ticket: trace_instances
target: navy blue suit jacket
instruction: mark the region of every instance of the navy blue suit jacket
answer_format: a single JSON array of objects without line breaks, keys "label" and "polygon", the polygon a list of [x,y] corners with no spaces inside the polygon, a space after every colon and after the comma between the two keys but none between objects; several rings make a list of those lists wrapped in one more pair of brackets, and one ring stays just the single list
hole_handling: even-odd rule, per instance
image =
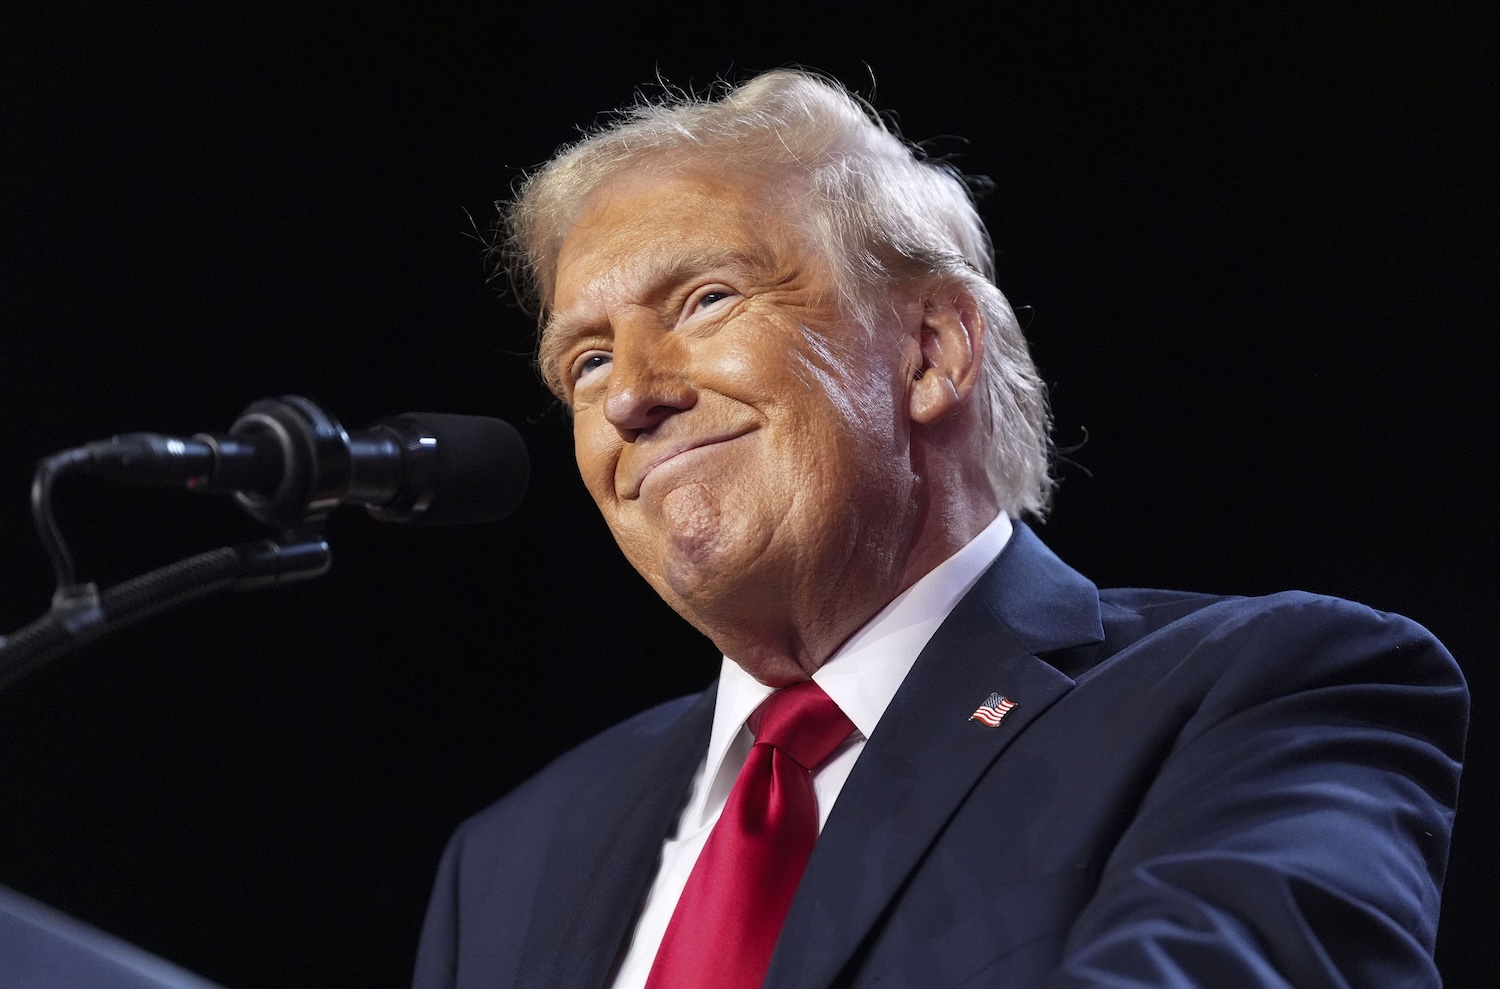
[{"label": "navy blue suit jacket", "polygon": [[[826,823],[788,916],[765,985],[777,989],[840,987],[1298,986],[1437,986],[1431,956],[1467,716],[1467,693],[1452,658],[1419,625],[1346,602],[1296,592],[1251,600],[1148,590],[1098,591],[1019,525],[1008,547],[928,643],[865,748]],[[415,979],[417,988],[602,987],[627,935],[710,734],[712,691],[647,711],[574,750],[459,829],[445,854],[424,929]],[[1018,703],[997,729],[968,718],[996,690]]]}]

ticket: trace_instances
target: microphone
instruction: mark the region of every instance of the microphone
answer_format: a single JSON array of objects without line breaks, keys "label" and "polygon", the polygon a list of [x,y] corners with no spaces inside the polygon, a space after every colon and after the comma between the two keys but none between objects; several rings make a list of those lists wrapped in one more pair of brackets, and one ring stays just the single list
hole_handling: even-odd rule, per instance
[{"label": "microphone", "polygon": [[182,486],[194,491],[229,492],[250,515],[271,526],[293,527],[320,519],[340,503],[362,505],[378,520],[419,525],[461,524],[503,519],[518,507],[529,481],[529,460],[523,439],[512,425],[495,418],[439,413],[409,413],[381,420],[369,429],[349,432],[315,403],[298,395],[252,402],[226,433],[199,433],[185,439],[150,433],[131,433],[84,445],[80,469],[128,484]]}]

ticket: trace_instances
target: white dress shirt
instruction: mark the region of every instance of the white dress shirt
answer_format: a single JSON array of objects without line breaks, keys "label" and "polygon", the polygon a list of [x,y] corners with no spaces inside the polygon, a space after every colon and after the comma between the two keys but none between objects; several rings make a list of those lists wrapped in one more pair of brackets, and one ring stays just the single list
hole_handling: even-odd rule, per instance
[{"label": "white dress shirt", "polygon": [[[813,776],[821,829],[864,746],[924,646],[944,620],[1003,549],[1012,534],[1011,520],[1003,513],[970,542],[903,592],[846,642],[812,677],[857,728]],[[712,731],[706,755],[695,774],[674,832],[664,841],[657,871],[611,989],[642,989],[682,891],[754,742],[744,722],[774,690],[753,679],[727,656],[722,661]]]}]

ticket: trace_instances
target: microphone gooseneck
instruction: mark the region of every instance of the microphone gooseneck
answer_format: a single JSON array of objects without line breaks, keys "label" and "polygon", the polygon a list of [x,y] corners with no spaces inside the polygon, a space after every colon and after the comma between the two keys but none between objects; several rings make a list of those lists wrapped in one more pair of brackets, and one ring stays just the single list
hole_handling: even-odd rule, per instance
[{"label": "microphone gooseneck", "polygon": [[[329,511],[341,504],[363,505],[376,519],[420,525],[484,522],[505,517],[517,508],[530,478],[525,442],[512,426],[496,418],[434,413],[410,413],[385,419],[366,430],[350,432],[316,404],[297,395],[253,402],[225,434],[200,433],[186,438],[134,432],[63,451],[39,461],[31,492],[33,519],[57,580],[51,608],[39,619],[0,640],[0,690],[51,659],[123,626],[219,590],[254,588],[298,582],[327,573],[331,557],[322,526]],[[279,530],[276,538],[202,553],[100,591],[94,582],[79,582],[69,550],[50,508],[53,482],[62,475],[83,471],[129,484],[183,486],[191,490],[230,493],[253,517]]]}]

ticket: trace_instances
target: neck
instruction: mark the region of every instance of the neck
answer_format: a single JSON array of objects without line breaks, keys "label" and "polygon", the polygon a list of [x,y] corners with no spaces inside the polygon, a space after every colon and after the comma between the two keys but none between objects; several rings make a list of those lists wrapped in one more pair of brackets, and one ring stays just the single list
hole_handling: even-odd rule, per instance
[{"label": "neck", "polygon": [[854,553],[838,571],[824,582],[820,591],[774,602],[774,606],[736,609],[737,615],[711,625],[695,621],[721,651],[762,684],[779,688],[810,678],[849,639],[898,596],[961,549],[995,519],[999,509],[986,488],[986,495],[960,504],[947,504],[938,512],[926,512],[906,542],[901,556],[882,568],[866,554]]}]

